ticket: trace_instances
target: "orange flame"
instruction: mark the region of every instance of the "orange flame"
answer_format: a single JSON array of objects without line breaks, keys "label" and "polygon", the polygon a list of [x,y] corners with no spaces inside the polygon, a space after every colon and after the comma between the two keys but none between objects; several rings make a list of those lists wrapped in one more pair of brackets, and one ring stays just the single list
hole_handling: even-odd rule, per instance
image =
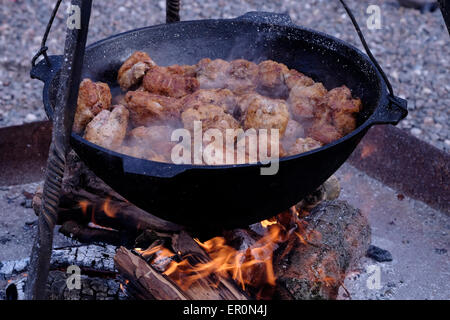
[{"label": "orange flame", "polygon": [[80,202],[79,200],[79,205],[82,211],[83,215],[86,215],[87,214],[87,210],[90,203],[88,202],[90,201],[85,200],[81,200]]},{"label": "orange flame", "polygon": [[[244,290],[250,287],[261,290],[256,297],[261,297],[260,293],[265,286],[275,286],[276,280],[273,264],[274,252],[284,243],[281,258],[288,253],[294,246],[297,241],[306,246],[313,241],[320,240],[320,233],[316,232],[306,231],[307,222],[299,218],[301,214],[293,207],[290,211],[261,222],[261,226],[265,229],[265,234],[258,240],[247,248],[242,250],[238,250],[228,245],[224,237],[216,237],[204,242],[194,239],[197,243],[211,258],[207,261],[199,261],[194,259],[189,255],[182,256],[181,252],[175,253],[161,245],[152,246],[145,250],[141,249],[135,249],[139,254],[149,261],[154,267],[179,285],[182,289],[186,290],[199,280],[213,276],[232,279]],[[331,284],[335,279],[325,276],[320,270],[316,280]]]},{"label": "orange flame", "polygon": [[[80,200],[78,204],[84,216],[89,217],[88,215],[88,211],[90,208],[90,219],[89,226],[93,228],[99,228],[113,230],[113,229],[99,225],[96,220],[95,214],[97,211],[97,205],[92,203],[87,200]],[[101,209],[107,217],[114,219],[115,218],[118,211],[118,209],[114,208],[111,204],[111,199],[107,198],[103,203],[101,206]]]},{"label": "orange flame", "polygon": [[111,205],[111,199],[109,198],[107,198],[104,203],[102,208],[104,212],[107,216],[111,218],[115,218],[116,217],[117,209],[113,208]]}]

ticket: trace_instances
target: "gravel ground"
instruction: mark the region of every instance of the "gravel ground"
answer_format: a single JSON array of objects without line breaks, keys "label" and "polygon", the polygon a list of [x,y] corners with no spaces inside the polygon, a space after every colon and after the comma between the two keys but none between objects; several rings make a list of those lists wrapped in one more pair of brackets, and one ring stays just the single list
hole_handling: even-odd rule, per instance
[{"label": "gravel ground", "polygon": [[[398,126],[403,129],[443,150],[450,150],[449,118],[450,108],[450,53],[449,36],[440,12],[422,14],[418,11],[399,7],[396,1],[385,1],[381,0],[359,1],[347,1],[352,8],[375,55],[385,70],[389,74],[397,94],[409,100],[410,116]],[[42,85],[28,76],[31,58],[37,50],[54,2],[50,0],[0,0],[0,127],[46,119],[41,102]],[[351,23],[338,1],[320,0],[297,1],[291,0],[267,0],[262,3],[256,0],[210,0],[202,1],[182,0],[181,16],[183,20],[211,18],[232,18],[254,10],[288,13],[297,24],[307,26],[333,35],[361,47]],[[165,19],[165,1],[112,0],[108,1],[94,1],[94,6],[89,37],[91,42],[119,32],[138,27],[163,23]],[[50,54],[62,53],[65,28],[63,10],[60,10],[49,38],[48,45]],[[381,6],[382,30],[368,30],[365,23],[368,16],[365,11],[370,3]]]}]

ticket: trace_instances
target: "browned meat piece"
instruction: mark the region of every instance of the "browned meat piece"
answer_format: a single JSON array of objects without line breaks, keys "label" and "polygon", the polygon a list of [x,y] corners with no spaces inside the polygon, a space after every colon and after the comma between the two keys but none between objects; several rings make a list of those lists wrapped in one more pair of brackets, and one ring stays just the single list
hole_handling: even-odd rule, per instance
[{"label": "browned meat piece", "polygon": [[298,138],[294,144],[290,148],[288,154],[290,155],[294,155],[304,153],[321,147],[322,145],[320,142],[308,137],[309,138]]},{"label": "browned meat piece", "polygon": [[197,65],[173,65],[167,67],[168,69],[169,70],[178,74],[182,74],[187,77],[196,77],[197,75]]},{"label": "browned meat piece", "polygon": [[200,89],[192,94],[184,97],[180,103],[183,111],[203,104],[211,104],[222,107],[228,114],[233,114],[236,106],[236,97],[230,90],[226,89]]},{"label": "browned meat piece", "polygon": [[256,80],[258,76],[258,67],[255,63],[242,59],[230,61],[230,69],[228,74],[227,83],[226,87],[238,95],[253,92],[256,88]]},{"label": "browned meat piece", "polygon": [[304,136],[304,128],[301,124],[296,121],[292,119],[291,118],[288,122],[285,133],[284,138],[289,139],[293,138],[295,141],[298,137],[299,138]]},{"label": "browned meat piece", "polygon": [[361,99],[353,99],[350,90],[346,86],[342,86],[329,91],[326,97],[324,102],[331,111],[334,125],[343,135],[345,135],[356,129],[356,115],[361,109]]},{"label": "browned meat piece", "polygon": [[174,98],[154,94],[144,91],[130,91],[125,95],[125,100],[130,113],[130,119],[134,127],[135,126],[147,126],[157,124],[170,124],[179,122],[179,116],[180,116],[178,100]]},{"label": "browned meat piece", "polygon": [[251,128],[260,129],[278,129],[279,131],[280,138],[282,138],[285,132],[290,116],[288,108],[283,100],[278,100],[265,97],[258,94],[251,94],[245,95],[238,102],[241,111],[244,115],[244,128],[247,129]]},{"label": "browned meat piece", "polygon": [[258,66],[258,91],[265,95],[275,98],[286,98],[288,94],[288,89],[285,82],[285,75],[289,73],[289,69],[283,64],[275,62],[270,60],[262,61]]},{"label": "browned meat piece", "polygon": [[167,162],[170,160],[150,149],[147,149],[141,146],[133,146],[131,147],[129,146],[124,145],[119,147],[116,151],[123,154],[137,158],[160,162]]},{"label": "browned meat piece", "polygon": [[[273,142],[278,145],[278,156],[272,148],[272,138],[269,130],[267,133],[266,142],[266,148],[262,148],[264,145],[264,141],[261,132],[256,131],[252,131],[247,130],[245,134],[238,137],[238,140],[236,144],[236,163],[242,164],[243,163],[251,163],[263,160],[267,160],[269,158],[280,158],[286,156],[287,154],[284,147],[280,141],[280,140]],[[245,160],[244,160],[238,156],[239,150],[245,144]]]},{"label": "browned meat piece", "polygon": [[309,136],[325,144],[327,144],[341,138],[352,131],[356,128],[356,114],[361,110],[361,101],[358,99],[353,99],[350,91],[347,87],[343,86],[342,87],[336,88],[327,93],[327,94],[315,110],[315,118],[313,124],[308,133]]},{"label": "browned meat piece", "polygon": [[199,82],[195,77],[191,76],[193,71],[188,68],[176,65],[168,67],[163,67],[157,66],[148,71],[145,76],[143,82],[144,88],[148,91],[152,93],[177,98],[190,94],[199,89]]},{"label": "browned meat piece", "polygon": [[310,86],[314,84],[315,83],[312,79],[297,71],[297,70],[292,69],[288,72],[284,74],[285,80],[285,82],[287,86],[290,90],[297,86]]},{"label": "browned meat piece", "polygon": [[80,85],[77,105],[77,109],[75,115],[73,129],[74,132],[79,133],[83,132],[87,124],[99,113],[103,110],[110,109],[112,98],[110,90],[106,83],[98,82],[93,82],[89,79],[84,79]]},{"label": "browned meat piece", "polygon": [[308,136],[324,144],[328,144],[339,139],[343,136],[333,125],[325,121],[321,121],[317,120],[318,121],[314,121],[313,125],[311,127],[308,131]]},{"label": "browned meat piece", "polygon": [[139,51],[136,51],[127,59],[121,67],[118,72],[118,82],[122,90],[126,91],[131,87],[139,84],[146,73],[146,72],[157,64],[151,59],[147,53]]},{"label": "browned meat piece", "polygon": [[205,89],[226,88],[227,74],[230,68],[230,64],[226,61],[221,59],[212,60],[208,58],[203,58],[197,65],[197,78],[200,84],[200,89]]},{"label": "browned meat piece", "polygon": [[244,119],[248,109],[250,105],[254,104],[259,105],[263,99],[265,99],[266,98],[256,93],[250,93],[240,96],[237,101],[237,107],[242,120]]},{"label": "browned meat piece", "polygon": [[252,92],[256,87],[256,81],[258,73],[258,68],[256,64],[246,60],[240,59],[229,62],[220,59],[212,60],[207,58],[202,60],[198,63],[197,74],[197,79],[199,80],[201,89],[226,88],[237,94],[242,94]]},{"label": "browned meat piece", "polygon": [[215,141],[206,143],[203,144],[203,157],[202,159],[204,164],[209,165],[215,165],[236,164],[235,152],[234,148],[227,150],[225,142],[217,143]]},{"label": "browned meat piece", "polygon": [[181,118],[185,128],[194,133],[194,121],[202,121],[202,131],[204,132],[209,129],[218,129],[222,132],[224,137],[226,137],[226,129],[236,129],[240,128],[239,123],[229,114],[225,113],[224,109],[218,106],[210,104],[205,104],[197,106],[188,109],[181,114]]},{"label": "browned meat piece", "polygon": [[299,121],[310,119],[314,118],[314,110],[317,106],[322,100],[327,93],[327,91],[324,86],[320,83],[316,83],[311,86],[296,86],[291,89],[288,101],[288,103],[290,106],[292,114],[295,119]]},{"label": "browned meat piece", "polygon": [[141,126],[130,131],[129,136],[125,144],[130,147],[137,146],[141,147],[145,149],[150,149],[155,152],[159,155],[167,160],[170,160],[171,151],[175,143],[171,142],[171,136],[174,129],[168,126],[157,126],[145,127]]},{"label": "browned meat piece", "polygon": [[124,106],[118,105],[113,107],[113,111],[103,110],[87,125],[84,137],[85,139],[102,147],[114,150],[120,147],[125,137],[128,125],[129,111]]},{"label": "browned meat piece", "polygon": [[261,144],[258,135],[256,135],[256,143],[254,151],[254,154],[250,155],[249,143],[253,142],[249,139],[243,137],[246,149],[239,155],[236,143],[234,148],[228,149],[226,148],[226,144],[217,144],[214,142],[204,144],[203,149],[203,160],[208,165],[219,165],[226,164],[230,165],[235,164],[241,164],[260,161],[270,158],[278,158],[286,156],[286,153],[282,145],[278,143],[278,155],[272,152],[272,148],[270,136],[268,137],[266,151],[260,151],[264,154],[259,155]]},{"label": "browned meat piece", "polygon": [[284,136],[282,141],[283,147],[284,147],[288,149],[293,145],[298,138],[301,138],[305,136],[305,129],[301,124],[296,121],[292,119],[291,118],[288,122]]}]

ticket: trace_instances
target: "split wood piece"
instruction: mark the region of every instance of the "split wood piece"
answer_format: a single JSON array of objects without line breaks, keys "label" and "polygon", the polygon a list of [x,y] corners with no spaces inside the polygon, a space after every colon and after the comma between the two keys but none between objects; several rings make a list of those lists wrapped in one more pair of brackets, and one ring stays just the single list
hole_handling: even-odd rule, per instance
[{"label": "split wood piece", "polygon": [[[128,282],[127,289],[135,298],[140,299],[175,300],[247,300],[247,297],[232,283],[223,279],[211,279],[211,277],[205,278],[198,281],[193,285],[187,289],[183,289],[163,274],[156,270],[141,257],[126,249],[122,246],[117,252],[114,260],[117,268],[121,274]],[[193,248],[192,243],[188,243],[187,247],[194,249],[190,253],[198,257],[196,253],[198,249]],[[186,246],[183,243],[181,250]],[[184,239],[184,235],[180,236]]]}]

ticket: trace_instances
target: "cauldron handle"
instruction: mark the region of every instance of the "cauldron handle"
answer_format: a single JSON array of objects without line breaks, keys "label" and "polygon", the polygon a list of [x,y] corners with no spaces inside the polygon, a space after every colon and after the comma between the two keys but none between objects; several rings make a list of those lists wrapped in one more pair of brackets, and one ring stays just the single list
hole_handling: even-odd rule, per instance
[{"label": "cauldron handle", "polygon": [[372,116],[373,124],[396,124],[407,116],[408,112],[407,105],[407,101],[395,95],[391,84],[387,76],[382,68],[372,53],[356,20],[352,12],[347,5],[344,0],[339,0],[343,6],[351,20],[354,26],[362,44],[368,56],[382,77],[386,85],[389,92],[388,101],[377,113]]}]

